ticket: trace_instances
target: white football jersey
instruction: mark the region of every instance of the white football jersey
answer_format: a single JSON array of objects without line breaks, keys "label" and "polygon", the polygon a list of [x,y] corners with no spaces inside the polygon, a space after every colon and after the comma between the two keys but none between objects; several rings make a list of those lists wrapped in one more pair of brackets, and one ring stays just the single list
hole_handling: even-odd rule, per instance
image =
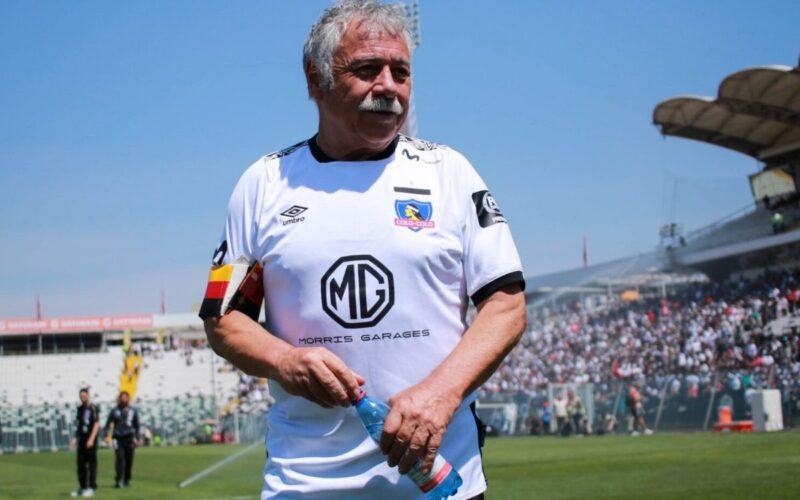
[{"label": "white football jersey", "polygon": [[[318,147],[314,138],[256,161],[242,176],[231,197],[223,240],[217,249],[201,316],[223,315],[229,308],[241,308],[257,318],[263,289],[267,330],[295,347],[321,346],[330,350],[366,379],[365,389],[370,396],[383,401],[425,378],[454,348],[467,328],[465,316],[469,298],[478,303],[506,284],[524,284],[520,260],[505,219],[481,178],[463,156],[448,147],[399,136],[385,152],[366,162],[331,161]],[[362,426],[353,408],[325,409],[302,398],[290,395],[270,380],[270,393],[276,401],[269,414],[268,455],[262,498],[424,498],[415,485],[392,469]],[[474,394],[456,412],[439,452],[458,469],[464,481],[457,498],[470,498],[485,490],[474,411],[470,409]]]}]

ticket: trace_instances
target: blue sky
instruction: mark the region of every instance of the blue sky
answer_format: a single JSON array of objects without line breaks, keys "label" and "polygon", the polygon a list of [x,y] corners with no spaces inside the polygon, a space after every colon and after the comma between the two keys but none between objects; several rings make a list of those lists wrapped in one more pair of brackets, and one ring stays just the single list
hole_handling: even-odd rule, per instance
[{"label": "blue sky", "polygon": [[[4,0],[0,5],[0,221],[0,317],[31,317],[39,292],[45,315],[109,314],[158,311],[160,290],[164,288],[169,312],[187,312],[202,296],[210,258],[222,227],[227,199],[238,176],[255,158],[313,135],[317,110],[307,97],[299,57],[308,28],[328,1],[217,1],[117,2]],[[660,101],[679,94],[714,95],[721,78],[742,68],[772,64],[796,65],[800,46],[797,35],[800,6],[796,1],[557,2],[421,0],[422,44],[414,56],[414,81],[420,136],[458,148],[477,167],[508,217],[528,276],[580,266],[582,237],[588,237],[590,261],[599,262],[649,250],[657,244],[657,226],[673,216],[690,229],[706,225],[748,204],[752,200],[746,178],[760,167],[754,159],[688,140],[662,138],[650,121],[653,108]]]}]

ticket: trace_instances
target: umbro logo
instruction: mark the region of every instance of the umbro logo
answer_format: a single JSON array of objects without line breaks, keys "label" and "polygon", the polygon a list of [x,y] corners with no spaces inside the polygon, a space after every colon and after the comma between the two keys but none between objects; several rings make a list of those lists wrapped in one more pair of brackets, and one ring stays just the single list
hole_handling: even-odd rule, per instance
[{"label": "umbro logo", "polygon": [[293,205],[293,206],[283,211],[280,215],[286,219],[282,221],[282,225],[286,225],[298,223],[304,221],[305,217],[301,215],[309,208],[297,205]]},{"label": "umbro logo", "polygon": [[307,207],[297,205],[294,205],[284,211],[279,215],[289,218],[295,218],[307,210]]}]

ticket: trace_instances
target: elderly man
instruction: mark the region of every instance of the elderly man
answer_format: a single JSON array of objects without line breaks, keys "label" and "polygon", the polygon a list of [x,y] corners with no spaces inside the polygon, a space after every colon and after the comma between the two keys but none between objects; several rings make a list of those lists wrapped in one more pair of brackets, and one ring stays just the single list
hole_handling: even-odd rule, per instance
[{"label": "elderly man", "polygon": [[[420,498],[424,496],[404,474],[421,459],[423,472],[431,473],[437,451],[458,470],[464,481],[456,498],[480,498],[486,488],[479,448],[479,424],[474,411],[474,391],[489,377],[522,334],[526,323],[521,264],[504,217],[482,180],[465,158],[450,148],[398,135],[407,114],[412,78],[406,19],[401,8],[372,1],[346,1],[327,9],[308,35],[303,59],[309,94],[319,109],[319,131],[310,139],[260,159],[243,174],[230,199],[225,230],[215,253],[201,313],[211,346],[245,372],[270,379],[270,390],[276,401],[269,414],[268,453],[262,498]],[[373,397],[391,405],[379,447],[370,439],[350,404],[362,387]],[[465,314],[470,298],[479,312],[467,329]],[[266,330],[255,321],[265,298]]]}]

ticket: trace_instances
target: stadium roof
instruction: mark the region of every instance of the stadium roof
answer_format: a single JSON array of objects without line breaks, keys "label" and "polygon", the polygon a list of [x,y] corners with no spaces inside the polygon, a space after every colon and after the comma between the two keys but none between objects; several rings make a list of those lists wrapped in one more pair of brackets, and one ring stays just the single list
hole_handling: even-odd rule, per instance
[{"label": "stadium roof", "polygon": [[581,268],[532,277],[526,279],[526,293],[532,294],[551,293],[557,291],[586,291],[592,287],[602,287],[598,290],[604,290],[609,286],[634,286],[649,282],[648,277],[654,277],[664,271],[664,263],[661,254],[655,252],[647,253]]},{"label": "stadium roof", "polygon": [[671,98],[657,105],[653,114],[653,121],[664,135],[688,138],[731,149],[748,155],[769,164],[800,160],[800,66],[793,68],[786,66],[769,66],[747,69],[731,74],[720,83],[717,98],[686,96]]}]

